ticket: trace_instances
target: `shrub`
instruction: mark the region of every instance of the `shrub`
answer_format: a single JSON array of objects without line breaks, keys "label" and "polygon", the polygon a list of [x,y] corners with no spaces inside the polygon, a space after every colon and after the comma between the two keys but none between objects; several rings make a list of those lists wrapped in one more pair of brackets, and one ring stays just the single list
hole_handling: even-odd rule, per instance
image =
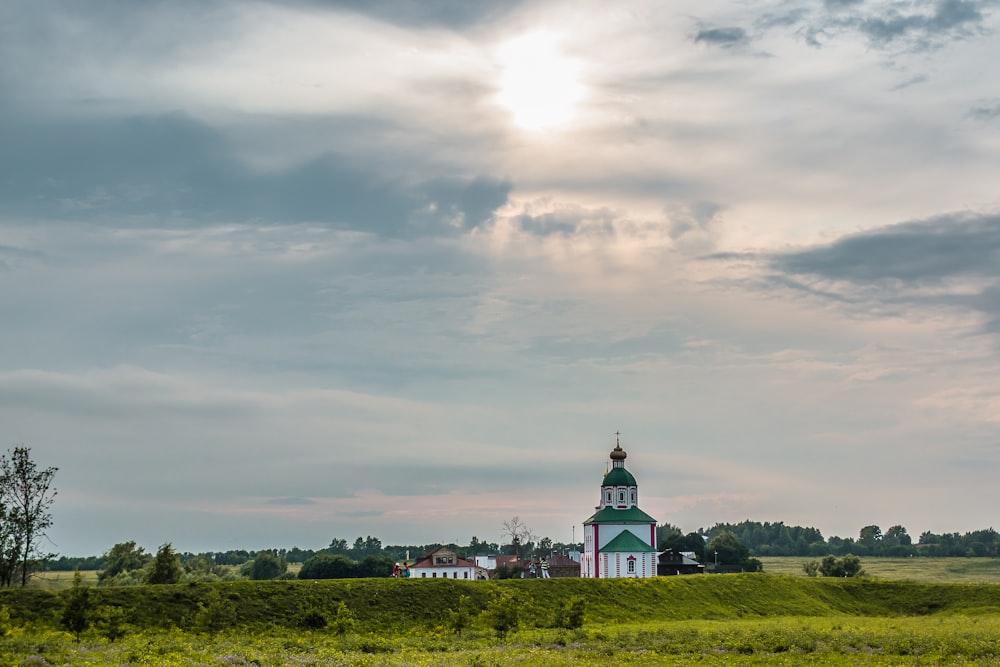
[{"label": "shrub", "polygon": [[484,612],[490,625],[495,631],[499,637],[503,637],[512,631],[516,631],[519,623],[519,607],[510,592],[502,591],[493,601]]},{"label": "shrub", "polygon": [[311,629],[322,629],[326,627],[328,623],[327,617],[322,611],[315,607],[311,607],[300,612],[298,616],[298,625],[304,628]]},{"label": "shrub", "polygon": [[583,626],[587,600],[581,596],[572,596],[556,609],[555,627],[570,629],[577,629]]},{"label": "shrub", "polygon": [[205,602],[198,602],[198,610],[195,615],[195,625],[198,630],[212,634],[232,626],[236,620],[236,609],[234,603],[222,597],[218,589],[214,588],[206,595]]},{"label": "shrub", "polygon": [[78,642],[81,634],[92,624],[93,603],[90,598],[90,589],[83,584],[82,576],[78,570],[74,575],[73,586],[68,595],[60,620],[64,628],[73,633]]},{"label": "shrub", "polygon": [[125,611],[121,608],[116,606],[109,606],[105,605],[97,609],[95,615],[95,624],[102,636],[103,636],[111,642],[114,642],[126,635]]},{"label": "shrub", "polygon": [[851,554],[847,554],[843,558],[839,559],[832,555],[829,555],[823,558],[818,567],[819,572],[822,576],[829,577],[859,577],[864,575],[864,571],[861,567],[861,561],[859,557]]},{"label": "shrub", "polygon": [[466,595],[460,595],[457,608],[449,610],[448,627],[458,634],[471,625],[473,605],[470,597]]},{"label": "shrub", "polygon": [[333,632],[338,635],[344,635],[354,630],[356,621],[353,612],[347,606],[345,602],[341,601],[338,606],[334,619],[330,625]]}]

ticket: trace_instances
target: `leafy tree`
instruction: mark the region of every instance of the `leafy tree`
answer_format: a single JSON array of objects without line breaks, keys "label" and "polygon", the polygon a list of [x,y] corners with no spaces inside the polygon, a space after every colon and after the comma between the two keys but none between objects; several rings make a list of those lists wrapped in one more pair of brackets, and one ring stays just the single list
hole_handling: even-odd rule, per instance
[{"label": "leafy tree", "polygon": [[870,525],[862,528],[859,533],[858,544],[867,554],[873,555],[877,555],[881,547],[882,533],[881,528],[877,525]]},{"label": "leafy tree", "polygon": [[340,555],[317,555],[305,562],[297,575],[299,579],[319,579],[350,578],[356,576],[357,564],[346,556]]},{"label": "leafy tree", "polygon": [[394,561],[390,558],[385,556],[367,555],[355,566],[355,576],[360,577],[391,577]]},{"label": "leafy tree", "polygon": [[707,557],[713,560],[717,554],[719,565],[741,565],[749,556],[749,549],[741,543],[733,533],[729,532],[724,532],[715,536],[708,542],[707,549]]},{"label": "leafy tree", "polygon": [[698,560],[700,560],[705,557],[706,544],[701,534],[694,532],[683,535],[678,531],[666,534],[660,541],[658,545],[658,551],[672,550],[676,553],[689,552],[693,552]]},{"label": "leafy tree", "polygon": [[279,558],[271,551],[262,551],[257,553],[254,559],[246,564],[241,568],[241,572],[253,580],[266,580],[275,579],[287,571],[287,564],[283,558]]},{"label": "leafy tree", "polygon": [[0,585],[9,586],[18,578],[22,587],[26,585],[31,574],[48,558],[54,556],[40,551],[40,544],[52,522],[51,509],[56,493],[51,483],[58,468],[50,467],[40,471],[30,456],[30,448],[20,446],[0,457]]},{"label": "leafy tree", "polygon": [[183,569],[180,562],[180,559],[170,543],[166,543],[160,546],[154,559],[147,577],[146,583],[151,584],[173,584],[179,582],[183,573]]},{"label": "leafy tree", "polygon": [[73,633],[79,642],[81,634],[92,624],[93,603],[90,598],[90,590],[83,582],[81,574],[78,570],[74,576],[73,584],[65,603],[60,620],[64,628]]},{"label": "leafy tree", "polygon": [[98,580],[99,584],[121,573],[142,569],[149,563],[152,558],[151,554],[146,553],[143,547],[138,547],[134,540],[116,544],[104,554],[103,558],[105,566],[98,574]]},{"label": "leafy tree", "polygon": [[816,560],[812,560],[802,564],[803,570],[808,577],[815,577],[818,575],[820,563]]},{"label": "leafy tree", "polygon": [[331,555],[347,555],[349,551],[349,547],[346,539],[340,538],[334,538],[325,551]]},{"label": "leafy tree", "polygon": [[553,550],[553,541],[548,537],[543,537],[538,542],[534,552],[534,555],[539,557],[551,555]]}]

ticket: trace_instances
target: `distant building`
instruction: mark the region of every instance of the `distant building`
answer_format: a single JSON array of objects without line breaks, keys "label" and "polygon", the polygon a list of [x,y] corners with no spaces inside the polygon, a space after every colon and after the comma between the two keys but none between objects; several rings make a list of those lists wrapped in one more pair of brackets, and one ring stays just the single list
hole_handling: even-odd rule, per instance
[{"label": "distant building", "polygon": [[576,577],[580,577],[581,570],[579,561],[567,555],[556,554],[548,558],[549,571],[551,578]]},{"label": "distant building", "polygon": [[705,571],[705,566],[696,560],[694,552],[677,552],[668,549],[658,555],[657,574],[661,576],[665,576],[689,574],[703,574]]},{"label": "distant building", "polygon": [[656,520],[641,510],[637,504],[638,496],[636,479],[623,467],[627,454],[616,440],[616,446],[610,454],[611,468],[605,475],[601,485],[601,500],[596,512],[584,522],[584,552],[581,559],[581,576],[591,578],[639,578],[657,576]]},{"label": "distant building", "polygon": [[451,550],[446,547],[439,547],[409,566],[411,578],[444,578],[468,580],[486,579],[486,569],[459,557]]}]

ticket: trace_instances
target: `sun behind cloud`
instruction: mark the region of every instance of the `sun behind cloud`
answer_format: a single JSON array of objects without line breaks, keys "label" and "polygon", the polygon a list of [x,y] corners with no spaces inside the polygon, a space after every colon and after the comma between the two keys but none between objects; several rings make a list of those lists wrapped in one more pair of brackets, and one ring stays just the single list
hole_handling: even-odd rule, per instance
[{"label": "sun behind cloud", "polygon": [[577,106],[583,96],[584,88],[579,79],[580,62],[567,56],[558,50],[556,37],[549,32],[539,31],[525,34],[504,43],[499,50],[499,58],[503,68],[497,101],[512,114],[514,122],[523,129],[539,131],[565,127],[573,118]]}]

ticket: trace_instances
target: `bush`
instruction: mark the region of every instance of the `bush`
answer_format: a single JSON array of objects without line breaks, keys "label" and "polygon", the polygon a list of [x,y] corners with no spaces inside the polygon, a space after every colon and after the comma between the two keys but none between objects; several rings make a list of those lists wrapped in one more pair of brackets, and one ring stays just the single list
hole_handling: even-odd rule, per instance
[{"label": "bush", "polygon": [[113,643],[126,635],[125,611],[121,608],[116,606],[109,606],[105,605],[97,609],[95,615],[95,624],[101,635]]},{"label": "bush", "polygon": [[516,631],[519,623],[519,608],[511,593],[503,591],[493,600],[484,613],[490,625],[495,631],[499,637],[503,637],[512,631]]},{"label": "bush", "polygon": [[848,554],[838,560],[834,555],[829,555],[823,558],[818,567],[819,572],[822,576],[829,577],[858,577],[864,575],[864,571],[861,567],[861,561],[859,557],[851,554]]},{"label": "bush", "polygon": [[570,629],[578,629],[583,626],[587,600],[581,596],[573,596],[556,609],[555,627]]},{"label": "bush", "polygon": [[298,617],[298,625],[304,628],[316,630],[323,629],[327,626],[328,622],[326,615],[319,609],[313,607],[301,611]]},{"label": "bush", "polygon": [[214,588],[205,596],[205,602],[198,602],[198,610],[195,615],[195,625],[198,630],[211,634],[230,627],[236,623],[236,608],[232,601],[223,598],[218,589]]},{"label": "bush", "polygon": [[345,602],[341,601],[338,606],[333,622],[330,625],[332,631],[338,635],[344,635],[354,630],[356,622],[354,614],[347,606]]}]

